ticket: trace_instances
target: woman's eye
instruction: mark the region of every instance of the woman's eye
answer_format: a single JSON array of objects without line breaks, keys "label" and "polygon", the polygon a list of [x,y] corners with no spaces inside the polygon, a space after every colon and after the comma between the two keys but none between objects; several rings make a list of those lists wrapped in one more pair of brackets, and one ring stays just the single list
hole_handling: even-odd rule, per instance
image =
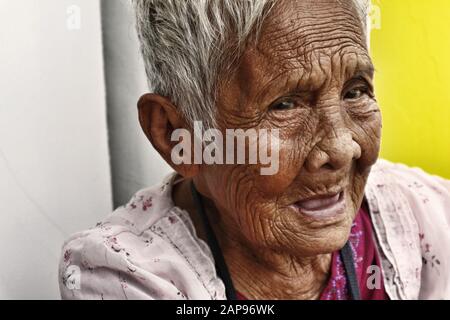
[{"label": "woman's eye", "polygon": [[364,95],[367,94],[367,90],[362,88],[356,88],[347,92],[344,97],[345,100],[356,100],[360,98]]},{"label": "woman's eye", "polygon": [[294,109],[296,106],[295,102],[291,101],[283,101],[281,102],[275,103],[271,108],[271,109],[279,111]]}]

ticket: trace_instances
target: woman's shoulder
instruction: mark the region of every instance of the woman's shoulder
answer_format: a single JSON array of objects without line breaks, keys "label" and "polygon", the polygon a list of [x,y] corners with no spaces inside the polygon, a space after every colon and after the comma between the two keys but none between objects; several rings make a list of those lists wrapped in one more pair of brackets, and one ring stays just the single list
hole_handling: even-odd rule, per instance
[{"label": "woman's shoulder", "polygon": [[67,299],[175,299],[198,298],[208,299],[218,295],[216,292],[220,285],[215,278],[214,266],[207,246],[196,237],[191,221],[186,213],[173,205],[170,188],[174,176],[170,176],[157,186],[139,191],[127,204],[119,208],[93,228],[74,234],[64,243],[59,268],[59,281],[62,298]]},{"label": "woman's shoulder", "polygon": [[443,178],[427,173],[422,169],[391,162],[381,159],[373,168],[366,187],[366,192],[374,223],[384,253],[392,266],[389,277],[393,282],[395,277],[402,283],[401,288],[397,288],[399,292],[403,292],[403,298],[414,298],[431,299],[450,298],[450,259],[448,255],[450,248],[450,197],[449,182]]},{"label": "woman's shoulder", "polygon": [[383,187],[400,190],[402,194],[406,196],[408,201],[414,206],[421,207],[425,205],[444,206],[445,209],[449,209],[448,205],[450,200],[450,181],[436,175],[430,174],[426,172],[422,169],[417,167],[411,167],[404,164],[390,162],[386,160],[379,160],[372,170],[368,184],[372,187],[382,188]]},{"label": "woman's shoulder", "polygon": [[[380,213],[385,215],[386,220],[395,220],[400,219],[405,223],[410,215],[422,238],[424,233],[431,233],[434,231],[438,234],[442,232],[450,236],[450,182],[441,177],[427,173],[423,169],[416,167],[410,167],[404,164],[394,163],[384,160],[380,160],[374,167],[369,178],[366,191],[367,190],[373,200],[375,199],[383,208]],[[450,238],[446,237],[440,240],[450,240]]]}]

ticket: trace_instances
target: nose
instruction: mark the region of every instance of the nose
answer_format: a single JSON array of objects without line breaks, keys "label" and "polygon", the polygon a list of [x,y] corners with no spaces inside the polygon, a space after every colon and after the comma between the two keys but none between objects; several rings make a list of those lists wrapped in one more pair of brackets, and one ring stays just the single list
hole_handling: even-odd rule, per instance
[{"label": "nose", "polygon": [[307,157],[305,164],[307,170],[312,173],[316,173],[325,170],[338,170],[342,168],[350,166],[353,160],[360,158],[362,153],[360,145],[354,140],[352,134],[347,129],[341,128],[343,129],[335,129],[329,132],[320,142],[316,144]]}]

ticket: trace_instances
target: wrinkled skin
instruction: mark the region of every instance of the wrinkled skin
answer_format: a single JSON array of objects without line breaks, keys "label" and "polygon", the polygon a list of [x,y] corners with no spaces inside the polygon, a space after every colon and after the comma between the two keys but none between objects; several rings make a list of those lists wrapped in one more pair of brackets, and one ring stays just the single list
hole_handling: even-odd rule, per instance
[{"label": "wrinkled skin", "polygon": [[[192,176],[200,192],[208,199],[208,210],[237,290],[251,298],[260,299],[317,299],[326,282],[330,266],[331,253],[343,247],[348,238],[353,220],[362,202],[365,184],[371,167],[377,160],[380,141],[381,117],[372,86],[373,68],[368,52],[363,28],[351,1],[315,0],[283,1],[275,6],[265,21],[259,40],[247,48],[236,71],[231,78],[221,84],[218,101],[218,120],[220,129],[231,128],[280,129],[280,171],[274,176],[262,176],[255,165],[231,165],[201,166]],[[344,190],[346,201],[345,214],[323,220],[313,219],[291,208],[294,203],[318,194],[338,192]],[[174,192],[175,203],[189,210],[202,237],[201,227],[190,200],[180,200],[188,194],[188,187],[179,185]]]}]

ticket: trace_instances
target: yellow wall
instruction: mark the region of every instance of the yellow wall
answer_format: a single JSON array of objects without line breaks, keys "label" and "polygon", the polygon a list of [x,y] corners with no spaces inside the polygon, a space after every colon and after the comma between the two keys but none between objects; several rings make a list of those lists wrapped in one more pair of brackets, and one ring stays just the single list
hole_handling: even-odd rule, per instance
[{"label": "yellow wall", "polygon": [[[379,28],[371,31],[371,50],[376,70],[376,89],[378,100],[382,108],[384,120],[382,148],[381,156],[389,160],[405,163],[409,165],[418,166],[429,172],[450,178],[450,0],[373,0],[372,21],[376,24],[381,21]],[[380,10],[380,21],[377,17],[377,5]]]}]

